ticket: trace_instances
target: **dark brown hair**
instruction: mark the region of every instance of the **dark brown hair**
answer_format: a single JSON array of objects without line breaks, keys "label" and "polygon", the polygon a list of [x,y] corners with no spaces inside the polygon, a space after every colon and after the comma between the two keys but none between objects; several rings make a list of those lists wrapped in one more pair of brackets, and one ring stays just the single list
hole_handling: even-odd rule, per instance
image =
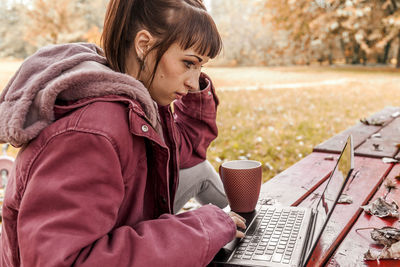
[{"label": "dark brown hair", "polygon": [[102,43],[105,55],[111,68],[116,71],[126,73],[126,60],[132,47],[137,32],[143,29],[147,30],[155,37],[157,41],[151,49],[156,51],[156,61],[152,76],[153,77],[162,56],[172,44],[177,43],[184,49],[193,48],[199,54],[213,58],[219,54],[222,48],[222,41],[212,17],[207,13],[206,9],[201,0],[110,0],[106,14],[102,36]]}]

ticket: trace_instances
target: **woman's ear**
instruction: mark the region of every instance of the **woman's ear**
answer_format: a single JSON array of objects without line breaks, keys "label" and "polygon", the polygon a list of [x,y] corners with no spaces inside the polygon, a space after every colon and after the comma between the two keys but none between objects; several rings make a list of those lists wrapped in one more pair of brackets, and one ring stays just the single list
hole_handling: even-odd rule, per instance
[{"label": "woman's ear", "polygon": [[140,60],[144,60],[144,59],[148,52],[150,47],[153,45],[154,41],[154,39],[152,35],[146,30],[140,30],[136,35],[134,42],[136,54]]}]

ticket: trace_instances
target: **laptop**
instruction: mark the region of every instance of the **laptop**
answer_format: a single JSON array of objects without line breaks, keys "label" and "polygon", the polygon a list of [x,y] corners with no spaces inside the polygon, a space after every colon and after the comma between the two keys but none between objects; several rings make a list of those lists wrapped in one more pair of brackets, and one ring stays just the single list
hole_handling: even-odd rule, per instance
[{"label": "laptop", "polygon": [[326,185],[322,193],[315,194],[311,207],[276,206],[268,205],[265,200],[261,199],[252,213],[240,214],[245,217],[247,226],[244,239],[236,239],[229,243],[217,253],[210,266],[304,266],[308,263],[322,233],[354,168],[354,153],[352,137],[351,134],[347,139],[335,166],[329,177],[325,180]]}]

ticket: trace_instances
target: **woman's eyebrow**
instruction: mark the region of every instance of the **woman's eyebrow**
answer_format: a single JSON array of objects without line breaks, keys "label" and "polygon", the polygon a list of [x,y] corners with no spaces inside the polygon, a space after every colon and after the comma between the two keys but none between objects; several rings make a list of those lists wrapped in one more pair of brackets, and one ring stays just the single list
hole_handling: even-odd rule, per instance
[{"label": "woman's eyebrow", "polygon": [[198,56],[190,54],[186,54],[186,56],[191,56],[197,58],[199,62],[202,62],[204,60]]}]

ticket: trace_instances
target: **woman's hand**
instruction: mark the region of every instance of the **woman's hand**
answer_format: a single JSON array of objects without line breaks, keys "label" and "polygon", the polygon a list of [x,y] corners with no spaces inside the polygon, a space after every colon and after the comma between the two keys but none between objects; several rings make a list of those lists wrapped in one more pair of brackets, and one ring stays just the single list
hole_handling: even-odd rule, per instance
[{"label": "woman's hand", "polygon": [[[243,229],[246,229],[246,225],[245,224],[246,220],[243,217],[232,211],[228,213],[228,214],[237,226]],[[236,231],[236,238],[243,238],[245,236],[244,232],[237,230]]]}]

